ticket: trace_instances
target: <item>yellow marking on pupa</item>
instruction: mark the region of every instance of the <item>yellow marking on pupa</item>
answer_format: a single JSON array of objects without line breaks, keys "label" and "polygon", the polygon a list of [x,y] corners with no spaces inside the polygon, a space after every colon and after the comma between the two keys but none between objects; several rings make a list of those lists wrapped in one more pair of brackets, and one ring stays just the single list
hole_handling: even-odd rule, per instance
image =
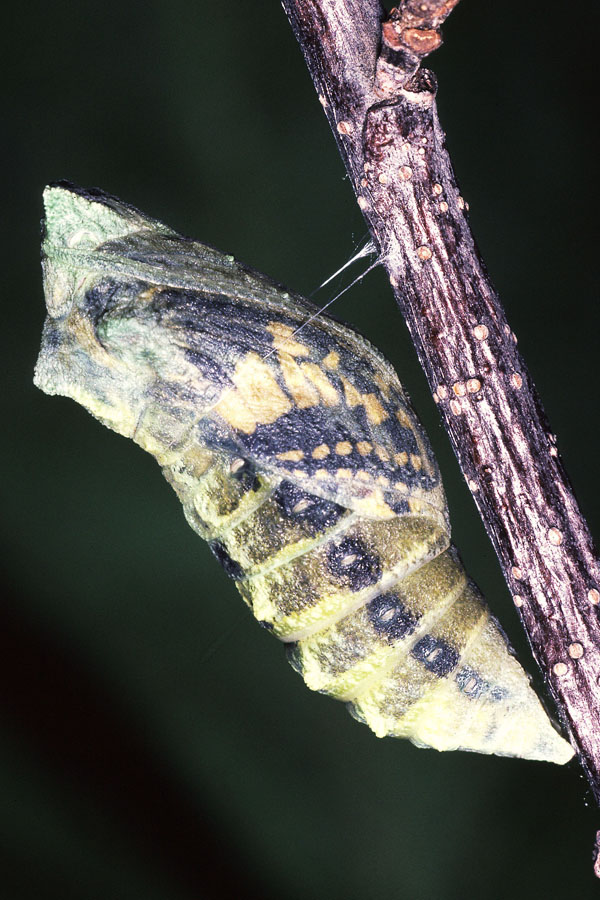
[{"label": "yellow marking on pupa", "polygon": [[367,414],[368,421],[372,424],[380,424],[390,417],[379,401],[375,394],[371,393],[362,396],[362,400]]},{"label": "yellow marking on pupa", "polygon": [[312,457],[318,460],[323,459],[329,455],[331,451],[327,444],[321,444],[315,448],[312,452]]},{"label": "yellow marking on pupa", "polygon": [[355,474],[355,479],[363,481],[368,482],[372,481],[373,477],[370,473],[365,470],[357,470]]},{"label": "yellow marking on pupa", "polygon": [[277,454],[277,459],[284,461],[290,461],[297,462],[302,460],[304,456],[304,452],[301,450],[290,450]]},{"label": "yellow marking on pupa", "polygon": [[302,372],[307,376],[317,389],[325,405],[329,407],[334,406],[339,404],[340,400],[338,393],[325,374],[317,364],[304,362],[301,365]]},{"label": "yellow marking on pupa", "polygon": [[305,345],[294,339],[294,329],[290,326],[279,322],[273,321],[266,326],[266,330],[273,335],[275,348],[285,352],[293,356],[299,356],[303,357],[310,356],[310,349]]},{"label": "yellow marking on pupa", "polygon": [[394,454],[394,459],[398,466],[405,466],[408,462],[408,453],[405,451],[404,451]]},{"label": "yellow marking on pupa", "polygon": [[341,479],[347,479],[352,478],[352,470],[347,468],[338,468],[335,473],[336,478]]},{"label": "yellow marking on pupa", "polygon": [[384,501],[382,491],[378,488],[370,493],[369,495],[363,498],[353,498],[353,511],[368,518],[384,518],[382,519],[392,518],[396,515],[389,505]]},{"label": "yellow marking on pupa", "polygon": [[413,425],[405,410],[400,408],[396,410],[396,417],[399,423],[404,427],[414,430]]},{"label": "yellow marking on pupa", "polygon": [[336,444],[335,449],[336,454],[341,455],[349,455],[352,451],[352,444],[348,441],[341,441]]},{"label": "yellow marking on pupa", "polygon": [[301,409],[305,409],[319,404],[320,400],[319,392],[316,389],[304,376],[298,364],[294,359],[292,355],[283,351],[278,351],[278,358],[285,384],[297,407]]},{"label": "yellow marking on pupa", "polygon": [[338,368],[340,357],[336,351],[332,351],[323,358],[322,363],[323,366],[328,369],[334,371]]},{"label": "yellow marking on pupa", "polygon": [[215,405],[214,409],[216,413],[235,429],[244,433],[249,434],[253,433],[256,429],[257,421],[254,415],[238,392],[232,389],[227,390],[219,402]]},{"label": "yellow marking on pupa", "polygon": [[360,405],[362,402],[362,396],[360,393],[348,379],[341,375],[341,379],[344,389],[346,404],[351,408]]},{"label": "yellow marking on pupa", "polygon": [[292,410],[292,405],[277,383],[270,369],[257,353],[251,351],[241,360],[237,362],[232,378],[235,388],[227,390],[214,408],[217,413],[234,428],[249,434],[254,432],[257,424],[273,424],[280,416]]},{"label": "yellow marking on pupa", "polygon": [[139,293],[136,297],[136,302],[145,303],[149,303],[153,298],[155,294],[159,291],[159,287],[155,285],[147,288]]},{"label": "yellow marking on pupa", "polygon": [[315,471],[315,473],[314,477],[319,480],[326,479],[328,478],[330,473],[325,469],[319,469]]},{"label": "yellow marking on pupa", "polygon": [[415,454],[411,454],[411,463],[415,471],[419,471],[422,467],[422,462],[421,457]]},{"label": "yellow marking on pupa", "polygon": [[378,457],[383,461],[390,461],[390,453],[386,448],[381,445],[377,444],[375,447],[375,451]]},{"label": "yellow marking on pupa", "polygon": [[379,373],[375,373],[372,379],[374,383],[378,386],[384,398],[388,401],[390,394],[390,386],[388,381],[382,377]]},{"label": "yellow marking on pupa", "polygon": [[364,456],[370,454],[373,450],[373,446],[370,442],[366,441],[359,441],[356,446],[359,454]]}]

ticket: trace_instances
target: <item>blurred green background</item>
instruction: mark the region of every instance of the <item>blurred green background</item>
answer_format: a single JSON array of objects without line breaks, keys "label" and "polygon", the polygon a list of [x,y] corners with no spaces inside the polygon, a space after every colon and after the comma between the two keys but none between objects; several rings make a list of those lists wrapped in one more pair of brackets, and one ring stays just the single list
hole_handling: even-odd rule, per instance
[{"label": "blurred green background", "polygon": [[[61,178],[110,191],[181,231],[217,246],[306,294],[348,259],[366,231],[298,48],[278,2],[223,4],[174,0],[170,3],[82,2],[23,3],[5,13],[2,96],[4,122],[2,355],[4,366],[2,453],[3,571],[8,598],[1,610],[0,846],[3,900],[38,898],[185,900],[228,897],[435,900],[592,896],[591,847],[598,820],[579,770],[515,760],[418,750],[404,741],[378,740],[334,702],[309,692],[284,661],[282,647],[257,626],[204,544],[189,530],[173,493],[149,456],[101,426],[71,401],[42,395],[31,382],[44,313],[39,264],[41,193],[45,182]],[[578,495],[595,535],[600,534],[598,393],[597,214],[599,199],[592,132],[597,113],[597,66],[592,38],[600,17],[592,0],[577,5],[577,25],[554,20],[551,5],[463,1],[445,27],[446,44],[430,61],[440,81],[439,108],[475,233],[543,399]],[[531,672],[533,667],[512,603],[455,461],[382,272],[375,272],[337,302],[334,312],[357,326],[393,360],[427,427],[443,469],[457,546]]]}]

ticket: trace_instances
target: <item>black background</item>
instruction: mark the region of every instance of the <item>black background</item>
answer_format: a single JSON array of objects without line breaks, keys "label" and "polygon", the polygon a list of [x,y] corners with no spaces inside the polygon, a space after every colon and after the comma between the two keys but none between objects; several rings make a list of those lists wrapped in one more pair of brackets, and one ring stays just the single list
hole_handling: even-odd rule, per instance
[{"label": "black background", "polygon": [[[152,460],[132,444],[104,429],[72,401],[38,393],[31,381],[44,314],[39,265],[40,196],[45,182],[61,178],[108,190],[181,231],[213,244],[306,294],[348,259],[366,229],[291,31],[278,3],[222,4],[186,0],[140,5],[82,0],[52,4],[24,3],[4,14],[2,248],[2,491],[3,567],[9,598],[0,611],[2,730],[0,737],[0,843],[2,898],[146,898],[250,897],[299,898],[465,898],[592,897],[591,848],[597,821],[580,770],[516,760],[418,750],[404,741],[378,740],[334,702],[309,692],[285,662],[281,646],[256,625],[207,549],[186,525],[177,501]],[[599,487],[597,245],[598,176],[592,134],[597,116],[597,4],[586,0],[555,17],[552,5],[463,1],[445,27],[446,44],[430,61],[439,78],[439,109],[476,236],[541,394],[590,527],[600,533]],[[512,603],[455,461],[382,272],[375,272],[337,302],[334,312],[361,330],[394,361],[437,451],[449,498],[455,542],[530,671],[534,670]]]}]

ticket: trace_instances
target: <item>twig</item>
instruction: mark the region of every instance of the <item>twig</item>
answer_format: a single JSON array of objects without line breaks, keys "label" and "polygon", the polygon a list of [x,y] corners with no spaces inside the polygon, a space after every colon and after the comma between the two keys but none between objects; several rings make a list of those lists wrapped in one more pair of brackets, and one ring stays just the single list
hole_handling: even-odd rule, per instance
[{"label": "twig", "polygon": [[386,18],[378,0],[282,0],[355,188],[358,201],[380,252],[456,454],[494,547],[535,655],[578,753],[596,801],[600,804],[600,623],[600,566],[534,386],[474,242],[437,117],[434,74],[421,67],[422,59],[441,44],[440,25],[459,0],[406,0]]}]

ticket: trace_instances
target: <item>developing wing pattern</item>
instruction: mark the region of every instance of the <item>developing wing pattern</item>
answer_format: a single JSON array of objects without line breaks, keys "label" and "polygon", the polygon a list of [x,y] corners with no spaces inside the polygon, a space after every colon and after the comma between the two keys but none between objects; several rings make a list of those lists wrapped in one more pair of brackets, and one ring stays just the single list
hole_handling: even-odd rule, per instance
[{"label": "developing wing pattern", "polygon": [[566,763],[573,751],[552,726],[475,585],[468,580],[450,538],[446,505],[436,461],[393,369],[363,337],[324,315],[308,320],[316,311],[309,303],[210,247],[188,240],[108,195],[58,183],[45,191],[44,281],[48,311],[35,381],[47,393],[71,396],[109,427],[133,439],[156,458],[179,497],[189,524],[206,540],[259,622],[286,643],[288,658],[310,687],[346,702],[352,714],[379,735],[407,737],[420,746],[472,750]]}]

